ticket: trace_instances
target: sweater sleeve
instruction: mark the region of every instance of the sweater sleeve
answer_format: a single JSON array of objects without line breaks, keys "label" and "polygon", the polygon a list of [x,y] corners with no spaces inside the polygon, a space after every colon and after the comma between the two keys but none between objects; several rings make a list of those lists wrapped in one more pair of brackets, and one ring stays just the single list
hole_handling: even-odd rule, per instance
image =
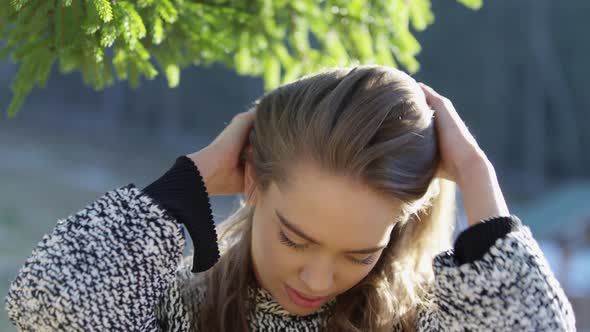
[{"label": "sweater sleeve", "polygon": [[418,324],[422,331],[575,331],[575,322],[572,307],[527,226],[523,225],[519,218],[513,216],[491,218],[469,228],[461,233],[455,243],[454,249],[442,253],[435,257],[433,264],[435,279],[432,291],[433,300],[431,305],[418,316]]},{"label": "sweater sleeve", "polygon": [[[10,286],[5,302],[9,317],[21,331],[187,331],[188,321],[166,322],[166,310],[182,315],[181,302],[170,298],[180,294],[175,275],[183,254],[185,235],[181,223],[194,232],[193,241],[211,256],[200,260],[194,270],[204,270],[213,265],[218,258],[215,232],[204,186],[188,187],[184,185],[202,181],[197,171],[192,177],[187,170],[196,170],[195,164],[187,164],[185,157],[180,157],[171,170],[143,191],[130,184],[108,192],[78,212],[57,222],[53,230],[44,236],[27,259]],[[194,192],[205,191],[200,200],[180,199],[175,207],[165,208],[173,191],[178,199],[183,191],[187,192],[186,197],[194,197]],[[200,205],[195,209],[183,209],[183,204]],[[188,212],[177,214],[175,208]]]}]

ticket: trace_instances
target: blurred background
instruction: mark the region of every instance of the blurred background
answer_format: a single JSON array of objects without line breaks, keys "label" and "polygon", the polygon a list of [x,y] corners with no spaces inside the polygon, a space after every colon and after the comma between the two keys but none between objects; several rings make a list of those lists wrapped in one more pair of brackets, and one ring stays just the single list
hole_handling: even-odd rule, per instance
[{"label": "blurred background", "polygon": [[[451,1],[433,1],[436,24],[416,35],[423,49],[419,59],[422,68],[414,76],[450,98],[494,165],[511,212],[518,215],[531,229],[574,307],[579,331],[590,331],[590,137],[590,94],[586,93],[590,82],[590,41],[584,32],[589,30],[590,2],[583,0],[563,2],[543,0],[498,0],[485,2],[483,8],[475,12]],[[109,190],[130,183],[143,187],[167,170],[178,155],[193,152],[207,145],[235,114],[247,109],[248,104],[264,92],[262,79],[239,76],[219,65],[207,68],[193,67],[183,71],[180,87],[169,90],[163,77],[143,82],[139,89],[133,91],[125,81],[98,93],[83,85],[79,74],[60,75],[55,69],[46,89],[34,89],[16,119],[0,118],[0,292],[3,300],[9,284],[42,235],[50,231],[58,219],[67,217]],[[0,107],[3,113],[11,97],[9,86],[18,68],[13,63],[0,63]],[[213,197],[213,207],[218,222],[238,205],[237,197]],[[3,309],[0,313],[0,331],[16,331]],[[459,230],[465,228],[465,221],[460,217]]]}]

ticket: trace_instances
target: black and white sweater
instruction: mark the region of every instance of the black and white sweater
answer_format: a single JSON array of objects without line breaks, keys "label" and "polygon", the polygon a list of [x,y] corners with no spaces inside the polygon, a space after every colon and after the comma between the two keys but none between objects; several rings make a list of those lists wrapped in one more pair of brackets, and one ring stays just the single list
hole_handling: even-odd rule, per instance
[{"label": "black and white sweater", "polygon": [[[199,311],[199,307],[190,307],[181,300],[181,284],[216,263],[219,255],[207,192],[197,169],[191,160],[182,155],[167,173],[142,191],[131,184],[108,192],[78,212],[58,222],[52,232],[44,236],[22,267],[11,285],[5,300],[9,317],[20,331],[113,331],[190,332],[190,317]],[[434,259],[435,283],[433,287],[434,307],[420,314],[415,326],[420,331],[576,331],[572,308],[527,226],[514,216],[491,218],[464,231],[455,242],[454,249],[441,253]],[[310,316],[298,317],[282,309],[264,289],[250,289],[248,293],[256,299],[256,310],[249,318],[251,331],[321,331],[330,312],[332,301]],[[186,237],[182,223],[194,242],[195,252],[192,269],[186,264],[181,264]],[[197,298],[205,296],[206,288],[201,284],[193,290]]]}]

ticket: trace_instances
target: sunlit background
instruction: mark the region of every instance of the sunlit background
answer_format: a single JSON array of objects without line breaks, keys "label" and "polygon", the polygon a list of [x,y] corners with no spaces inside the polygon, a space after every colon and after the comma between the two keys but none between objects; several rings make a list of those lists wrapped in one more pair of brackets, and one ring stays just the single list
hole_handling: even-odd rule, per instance
[{"label": "sunlit background", "polygon": [[[590,331],[590,126],[590,42],[588,38],[590,2],[583,0],[563,2],[544,0],[497,0],[486,2],[481,10],[474,12],[451,1],[433,1],[436,24],[417,36],[423,47],[420,57],[421,69],[414,77],[429,84],[450,98],[494,165],[510,209],[530,227],[574,307],[579,331]],[[0,118],[0,293],[4,299],[9,284],[42,235],[50,231],[58,219],[67,217],[107,191],[131,183],[144,187],[169,168],[177,156],[198,150],[211,141],[235,113],[242,111],[264,91],[262,79],[238,76],[223,67],[193,68],[183,71],[180,87],[169,90],[163,78],[143,83],[138,90],[128,89],[126,81],[98,93],[83,85],[78,74],[60,75],[55,70],[46,89],[33,91],[16,119]],[[4,111],[10,99],[9,85],[17,70],[13,63],[0,63],[0,108]],[[237,197],[213,197],[213,207],[218,222],[237,206]],[[0,315],[0,331],[16,331],[3,309]],[[466,227],[461,218],[459,228]]]}]

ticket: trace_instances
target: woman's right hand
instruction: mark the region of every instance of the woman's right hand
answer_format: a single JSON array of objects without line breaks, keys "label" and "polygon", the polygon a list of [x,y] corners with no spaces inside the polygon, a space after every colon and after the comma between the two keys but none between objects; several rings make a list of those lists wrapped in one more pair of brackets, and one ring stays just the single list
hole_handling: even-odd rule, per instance
[{"label": "woman's right hand", "polygon": [[235,115],[229,124],[216,138],[212,143],[203,149],[187,155],[196,165],[204,180],[209,195],[227,195],[240,193],[244,191],[244,169],[240,159],[243,150],[247,148],[249,133],[254,124],[255,114],[255,109]]}]

